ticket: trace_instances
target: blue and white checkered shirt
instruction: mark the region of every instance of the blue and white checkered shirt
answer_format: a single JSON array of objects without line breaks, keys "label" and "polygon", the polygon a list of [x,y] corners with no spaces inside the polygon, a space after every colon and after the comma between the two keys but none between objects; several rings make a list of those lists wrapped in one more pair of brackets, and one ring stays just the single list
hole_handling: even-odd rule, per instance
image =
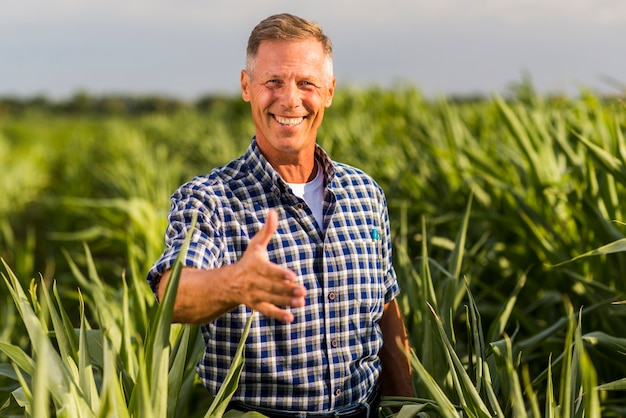
[{"label": "blue and white checkered shirt", "polygon": [[[307,289],[306,306],[292,309],[294,323],[285,323],[256,313],[245,348],[245,364],[234,399],[253,405],[289,411],[328,411],[363,402],[378,380],[381,368],[378,354],[383,342],[379,324],[385,304],[397,296],[399,289],[392,263],[389,221],[384,193],[371,177],[352,167],[332,161],[318,145],[315,158],[322,166],[326,185],[323,209],[324,225],[320,228],[306,203],[295,195],[262,155],[254,138],[245,155],[205,176],[197,177],[174,192],[166,237],[166,250],[150,271],[148,279],[154,290],[162,273],[171,268],[184,240],[194,212],[198,212],[198,223],[185,261],[186,265],[206,270],[238,262],[253,235],[262,227],[269,209],[274,208],[279,214],[278,229],[267,246],[270,261],[295,271],[299,280]],[[217,393],[229,369],[247,319],[252,310],[242,305],[201,328],[207,349],[197,368],[200,378],[211,393]]]}]

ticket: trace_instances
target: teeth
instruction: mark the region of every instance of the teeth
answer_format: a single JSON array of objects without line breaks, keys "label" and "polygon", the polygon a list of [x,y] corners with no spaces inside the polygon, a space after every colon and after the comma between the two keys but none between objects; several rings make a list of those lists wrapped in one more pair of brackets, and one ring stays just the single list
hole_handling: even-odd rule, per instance
[{"label": "teeth", "polygon": [[295,126],[302,122],[304,118],[303,117],[293,118],[289,118],[277,116],[275,116],[275,118],[280,124],[288,126]]}]

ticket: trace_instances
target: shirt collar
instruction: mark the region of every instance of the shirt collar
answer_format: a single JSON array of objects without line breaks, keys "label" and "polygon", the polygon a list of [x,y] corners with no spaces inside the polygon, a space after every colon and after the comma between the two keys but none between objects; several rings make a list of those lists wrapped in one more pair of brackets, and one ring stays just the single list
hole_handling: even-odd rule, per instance
[{"label": "shirt collar", "polygon": [[[264,189],[277,195],[290,189],[289,187],[275,169],[274,169],[261,152],[256,141],[256,137],[253,137],[251,142],[244,156],[248,170],[262,185]],[[316,143],[315,156],[316,160],[322,167],[325,187],[330,183],[335,174],[335,169],[332,161],[326,152]]]}]

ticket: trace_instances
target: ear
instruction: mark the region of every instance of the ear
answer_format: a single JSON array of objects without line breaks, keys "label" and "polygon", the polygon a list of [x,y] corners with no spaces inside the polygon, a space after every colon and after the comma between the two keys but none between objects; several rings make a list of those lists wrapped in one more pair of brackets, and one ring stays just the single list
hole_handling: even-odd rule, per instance
[{"label": "ear", "polygon": [[333,77],[331,83],[329,83],[328,90],[327,101],[326,99],[325,107],[327,108],[331,106],[336,84],[336,79],[337,78]]},{"label": "ear", "polygon": [[245,102],[249,102],[250,100],[250,77],[246,70],[242,70],[241,73],[240,79],[241,87],[241,91],[242,97]]}]

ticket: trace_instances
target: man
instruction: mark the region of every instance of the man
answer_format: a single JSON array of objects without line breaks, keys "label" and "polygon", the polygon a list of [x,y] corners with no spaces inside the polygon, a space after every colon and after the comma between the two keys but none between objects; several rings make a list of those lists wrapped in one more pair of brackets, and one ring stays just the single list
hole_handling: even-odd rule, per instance
[{"label": "man", "polygon": [[331,42],[316,24],[289,14],[270,16],[255,27],[248,41],[246,69],[241,72],[242,98],[250,103],[256,133],[245,155],[182,186],[173,195],[164,253],[149,273],[149,282],[161,299],[174,261],[186,236],[194,212],[199,214],[176,297],[174,321],[201,324],[207,350],[197,370],[206,388],[215,395],[228,371],[248,316],[255,315],[245,349],[245,365],[232,403],[236,409],[255,410],[270,416],[333,416],[336,411],[349,416],[375,416],[381,385],[384,394],[412,396],[408,361],[399,343],[407,347],[406,333],[395,299],[399,290],[392,264],[387,208],[383,192],[369,176],[354,168],[331,161],[315,140],[326,109],[331,105],[336,82],[333,75]]}]

